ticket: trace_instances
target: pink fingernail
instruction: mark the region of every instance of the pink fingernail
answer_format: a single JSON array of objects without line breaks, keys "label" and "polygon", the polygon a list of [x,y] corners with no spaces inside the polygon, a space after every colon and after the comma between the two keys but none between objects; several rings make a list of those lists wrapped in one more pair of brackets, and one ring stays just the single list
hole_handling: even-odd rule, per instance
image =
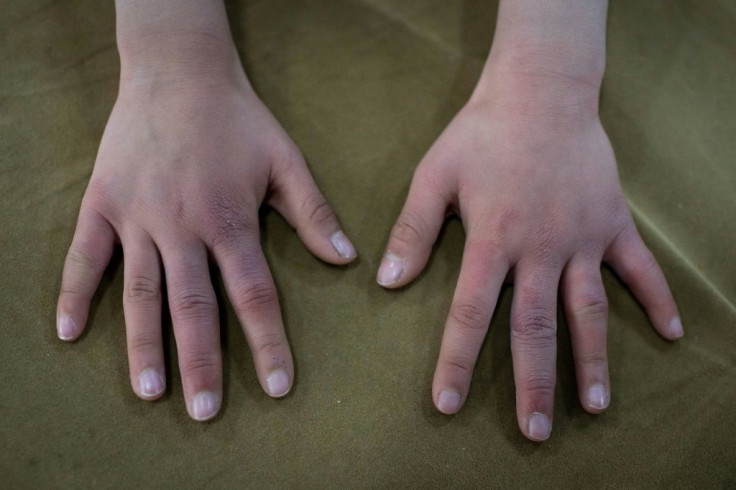
[{"label": "pink fingernail", "polygon": [[670,332],[673,337],[678,338],[682,337],[684,334],[683,326],[679,317],[674,317],[670,322],[669,326]]},{"label": "pink fingernail", "polygon": [[161,394],[164,389],[164,383],[162,377],[153,369],[149,368],[141,372],[138,377],[139,385],[139,392],[142,396],[149,397],[155,396]]},{"label": "pink fingernail", "polygon": [[275,397],[280,397],[286,395],[290,388],[290,382],[288,374],[282,370],[277,370],[270,374],[266,379],[267,390],[270,396]]},{"label": "pink fingernail", "polygon": [[57,320],[57,329],[58,337],[63,340],[72,340],[75,336],[77,328],[75,323],[72,318],[66,315],[60,315]]},{"label": "pink fingernail", "polygon": [[213,393],[206,391],[202,391],[197,393],[192,400],[190,407],[190,414],[192,418],[198,421],[205,421],[214,417],[217,413],[219,409],[219,398]]},{"label": "pink fingernail", "polygon": [[345,234],[341,231],[337,231],[332,235],[330,239],[333,247],[340,257],[348,259],[356,258],[357,254],[355,248]]},{"label": "pink fingernail", "polygon": [[444,390],[438,395],[438,400],[437,407],[440,412],[447,414],[453,414],[457,412],[460,408],[461,404],[461,398],[458,392],[448,390]]},{"label": "pink fingernail", "polygon": [[377,282],[383,286],[389,286],[397,282],[400,278],[404,271],[404,261],[390,252],[385,254],[382,261],[377,274]]},{"label": "pink fingernail", "polygon": [[543,441],[549,438],[551,431],[551,424],[547,416],[541,413],[534,413],[530,418],[528,424],[528,436],[535,441]]},{"label": "pink fingernail", "polygon": [[587,403],[589,407],[593,409],[600,410],[605,409],[608,405],[608,397],[606,389],[600,384],[594,384],[588,389],[587,396]]}]

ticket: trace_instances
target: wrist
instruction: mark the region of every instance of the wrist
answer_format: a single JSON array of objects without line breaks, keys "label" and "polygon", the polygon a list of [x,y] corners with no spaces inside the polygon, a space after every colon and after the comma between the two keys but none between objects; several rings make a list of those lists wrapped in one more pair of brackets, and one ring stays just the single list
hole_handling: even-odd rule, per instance
[{"label": "wrist", "polygon": [[150,33],[137,36],[131,41],[118,38],[118,46],[121,64],[121,87],[142,86],[153,84],[194,85],[244,82],[245,76],[235,46],[231,40],[221,39],[207,32],[182,32]]},{"label": "wrist", "polygon": [[605,65],[605,50],[593,50],[583,53],[570,46],[566,47],[546,45],[533,46],[528,45],[503,49],[494,46],[472,96],[474,100],[489,102],[510,112],[531,115],[597,116],[600,91]]},{"label": "wrist", "polygon": [[188,86],[215,85],[229,83],[247,83],[230,31],[222,0],[158,0],[151,2],[144,0],[116,0],[117,43],[121,62],[121,88],[155,85]]}]

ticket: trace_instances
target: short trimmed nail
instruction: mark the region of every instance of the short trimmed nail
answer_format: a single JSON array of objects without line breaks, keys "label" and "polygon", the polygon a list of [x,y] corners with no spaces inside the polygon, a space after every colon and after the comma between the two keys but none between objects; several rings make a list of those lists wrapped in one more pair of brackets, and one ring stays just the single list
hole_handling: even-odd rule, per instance
[{"label": "short trimmed nail", "polygon": [[390,253],[386,253],[384,256],[378,271],[377,278],[378,283],[383,286],[387,286],[393,284],[399,280],[404,270],[404,260]]},{"label": "short trimmed nail", "polygon": [[141,372],[138,378],[139,386],[139,393],[143,396],[149,397],[161,394],[164,390],[164,383],[162,377],[153,369],[149,368]]},{"label": "short trimmed nail", "polygon": [[332,235],[330,239],[333,247],[340,257],[349,259],[354,258],[357,256],[356,250],[350,241],[345,234],[341,231],[337,231]]},{"label": "short trimmed nail", "polygon": [[286,395],[290,388],[290,382],[288,374],[282,370],[277,370],[270,374],[266,379],[268,394],[273,397],[278,397]]},{"label": "short trimmed nail", "polygon": [[595,409],[600,410],[605,409],[608,405],[609,400],[607,392],[605,388],[600,384],[594,384],[588,389],[587,396],[587,403],[589,407]]},{"label": "short trimmed nail", "polygon": [[201,421],[205,421],[211,419],[217,414],[219,407],[219,398],[213,393],[207,391],[203,391],[196,394],[191,403],[190,414],[194,420]]},{"label": "short trimmed nail", "polygon": [[59,315],[57,322],[57,329],[58,337],[63,340],[70,340],[74,338],[76,330],[76,325],[72,318],[66,315]]},{"label": "short trimmed nail", "polygon": [[551,431],[551,425],[547,416],[540,413],[534,413],[529,420],[528,425],[528,434],[530,438],[539,441],[545,440],[549,438]]},{"label": "short trimmed nail", "polygon": [[460,408],[461,404],[461,398],[459,393],[449,390],[445,390],[441,391],[438,397],[438,402],[437,407],[442,413],[449,414],[453,414],[457,412]]},{"label": "short trimmed nail", "polygon": [[683,326],[679,317],[674,317],[670,322],[669,326],[670,332],[673,337],[679,338],[683,336],[684,334]]}]

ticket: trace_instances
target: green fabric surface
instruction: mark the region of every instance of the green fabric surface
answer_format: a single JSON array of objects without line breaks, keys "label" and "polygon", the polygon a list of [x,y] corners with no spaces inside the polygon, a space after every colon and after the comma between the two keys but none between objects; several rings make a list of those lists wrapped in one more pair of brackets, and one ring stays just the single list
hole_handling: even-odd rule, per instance
[{"label": "green fabric surface", "polygon": [[497,6],[486,0],[247,0],[228,2],[231,27],[246,68],[259,94],[305,154],[314,175],[359,250],[359,261],[346,268],[328,266],[311,256],[285,221],[274,212],[264,211],[263,244],[277,284],[296,365],[296,384],[287,398],[268,399],[257,382],[249,350],[214,270],[221,306],[225,398],[220,415],[210,423],[196,423],[188,418],[182,394],[170,322],[166,320],[168,393],[156,403],[140,401],[129,387],[122,305],[122,257],[118,252],[94,301],[86,334],[71,345],[56,339],[55,306],[63,262],[106,119],[116,97],[119,63],[115,43],[113,2],[1,0],[0,5],[0,251],[2,354],[0,362],[0,485],[4,487],[316,487],[665,487],[736,488],[736,269],[733,264],[736,224],[736,3],[730,0],[615,0],[610,7],[607,67],[600,112],[617,154],[623,186],[642,234],[658,258],[680,307],[687,336],[675,344],[660,339],[632,295],[606,267],[603,276],[611,307],[609,338],[612,402],[606,414],[591,416],[579,407],[566,324],[560,316],[557,390],[553,435],[542,445],[525,440],[517,428],[509,339],[510,287],[505,287],[479,360],[466,406],[454,417],[443,416],[433,408],[430,387],[444,322],[459,268],[464,237],[460,222],[451,219],[440,237],[426,272],[412,285],[398,291],[384,291],[373,280],[387,236],[403,202],[416,163],[469,96],[490,46]]}]

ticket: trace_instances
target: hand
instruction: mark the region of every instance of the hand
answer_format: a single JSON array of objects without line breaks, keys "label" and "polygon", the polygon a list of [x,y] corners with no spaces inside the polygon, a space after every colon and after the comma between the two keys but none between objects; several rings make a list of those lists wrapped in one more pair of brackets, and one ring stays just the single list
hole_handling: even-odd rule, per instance
[{"label": "hand", "polygon": [[555,379],[557,291],[560,287],[570,328],[581,405],[590,413],[602,412],[609,404],[610,396],[606,348],[607,301],[600,274],[601,261],[608,262],[633,291],[646,310],[657,332],[671,341],[683,335],[677,309],[659,266],[637,232],[619,184],[614,155],[597,114],[597,88],[567,80],[560,84],[557,76],[542,80],[520,72],[507,85],[497,77],[493,88],[479,87],[469,102],[457,115],[417,167],[405,206],[393,229],[376,279],[386,288],[406,286],[424,268],[449,207],[461,218],[467,235],[461,270],[447,321],[433,383],[433,399],[438,410],[449,415],[458,411],[466,399],[474,366],[505,278],[509,277],[515,285],[510,326],[519,428],[527,438],[538,441],[550,437]]},{"label": "hand", "polygon": [[345,264],[356,258],[355,250],[340,228],[338,221],[314,182],[299,151],[252,90],[240,69],[224,77],[207,70],[206,81],[193,74],[161,80],[141,77],[141,72],[122,80],[120,94],[106,128],[89,185],[82,203],[77,228],[66,260],[58,306],[58,334],[63,340],[75,340],[85,327],[90,302],[118,239],[124,252],[124,305],[131,383],[136,394],[147,401],[160,397],[166,388],[161,327],[161,291],[164,276],[175,335],[182,381],[189,414],[198,421],[215,417],[223,395],[218,310],[208,268],[208,255],[214,258],[221,271],[226,289],[253,353],[256,369],[262,388],[274,398],[287,394],[293,381],[293,362],[283,327],[276,290],[259,243],[258,207],[266,201],[286,218],[312,253],[328,263]]}]

